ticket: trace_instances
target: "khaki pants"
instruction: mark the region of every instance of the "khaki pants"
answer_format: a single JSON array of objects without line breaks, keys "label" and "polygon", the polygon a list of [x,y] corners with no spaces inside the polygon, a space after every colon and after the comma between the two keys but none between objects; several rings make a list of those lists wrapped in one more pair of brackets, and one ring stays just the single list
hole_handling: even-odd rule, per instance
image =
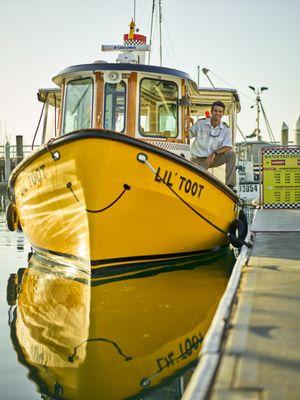
[{"label": "khaki pants", "polygon": [[[223,154],[215,156],[215,158],[213,164],[209,167],[212,168],[217,167],[226,164],[226,185],[234,187],[235,185],[236,187],[236,157],[235,152],[231,150]],[[202,158],[193,156],[192,155],[191,160],[202,167],[207,170],[207,167],[206,162],[207,158]]]}]

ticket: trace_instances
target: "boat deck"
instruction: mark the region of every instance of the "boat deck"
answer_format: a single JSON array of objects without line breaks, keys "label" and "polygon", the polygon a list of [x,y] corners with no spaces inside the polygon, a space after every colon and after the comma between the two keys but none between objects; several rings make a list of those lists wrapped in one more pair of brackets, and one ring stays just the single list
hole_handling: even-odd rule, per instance
[{"label": "boat deck", "polygon": [[220,305],[200,355],[200,362],[182,399],[223,399],[299,399],[300,387],[299,373],[300,369],[300,227],[300,210],[259,210],[251,227],[253,247],[250,251],[243,248],[228,286]]}]

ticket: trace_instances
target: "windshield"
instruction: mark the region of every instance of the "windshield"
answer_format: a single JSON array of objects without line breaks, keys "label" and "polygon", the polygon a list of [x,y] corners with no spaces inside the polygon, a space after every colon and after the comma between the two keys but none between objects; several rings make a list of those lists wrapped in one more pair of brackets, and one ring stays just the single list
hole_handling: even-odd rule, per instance
[{"label": "windshield", "polygon": [[125,120],[126,98],[126,84],[122,81],[119,83],[114,84],[112,83],[105,83],[105,100],[104,123],[104,128],[110,129],[119,132],[123,132],[125,128]]},{"label": "windshield", "polygon": [[145,78],[141,80],[140,91],[140,113],[139,128],[141,135],[145,136],[170,137],[177,137],[178,133],[178,88],[176,83],[169,81],[158,80],[154,79]]},{"label": "windshield", "polygon": [[66,89],[66,93],[63,128],[63,133],[67,133],[73,131],[85,128],[91,128],[92,126],[93,86],[93,82],[92,78],[85,78],[83,79],[79,79],[68,82]]}]

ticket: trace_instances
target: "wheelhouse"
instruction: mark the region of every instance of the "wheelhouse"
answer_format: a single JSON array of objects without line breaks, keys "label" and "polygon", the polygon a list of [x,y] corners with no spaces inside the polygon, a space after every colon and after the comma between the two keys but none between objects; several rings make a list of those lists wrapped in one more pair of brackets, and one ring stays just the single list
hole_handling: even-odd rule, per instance
[{"label": "wheelhouse", "polygon": [[46,104],[42,143],[46,143],[49,139],[84,129],[110,130],[148,142],[189,158],[189,146],[188,129],[196,119],[205,117],[210,112],[211,104],[217,100],[222,100],[225,104],[225,113],[227,122],[232,129],[233,142],[235,142],[236,115],[240,108],[239,98],[236,91],[232,89],[198,88],[195,83],[186,73],[174,69],[136,64],[126,64],[97,62],[67,68],[53,78],[53,82],[57,85],[56,89],[43,89],[39,91],[38,99]]}]

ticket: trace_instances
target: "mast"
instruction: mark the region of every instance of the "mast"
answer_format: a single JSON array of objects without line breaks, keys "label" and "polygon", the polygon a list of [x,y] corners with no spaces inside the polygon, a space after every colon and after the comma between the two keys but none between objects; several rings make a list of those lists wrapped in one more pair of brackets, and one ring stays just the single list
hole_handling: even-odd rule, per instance
[{"label": "mast", "polygon": [[257,125],[256,129],[257,139],[259,141],[261,140],[260,127],[260,98],[259,91],[257,91],[256,102],[257,115],[256,118]]},{"label": "mast", "polygon": [[159,27],[160,43],[160,66],[162,66],[162,7],[161,0],[159,0]]},{"label": "mast", "polygon": [[260,96],[261,94],[264,90],[268,90],[268,87],[257,87],[256,90],[253,86],[249,86],[249,87],[256,95],[256,100],[255,106],[251,106],[251,108],[256,107],[256,128],[251,136],[256,136],[258,142],[262,140],[260,125],[260,112],[263,111],[263,113],[266,123],[267,127],[271,140],[271,141],[275,141],[272,131],[269,126],[268,123],[263,107]]},{"label": "mast", "polygon": [[152,7],[151,21],[150,32],[150,41],[149,43],[150,47],[148,59],[148,66],[150,63],[151,52],[152,44],[153,27],[153,23],[155,8],[155,0],[153,0]]},{"label": "mast", "polygon": [[149,45],[150,43],[150,48],[148,60],[148,64],[150,64],[151,51],[152,45],[153,27],[153,23],[155,11],[156,11],[156,17],[158,12],[159,22],[159,53],[160,61],[160,65],[161,67],[163,62],[162,57],[163,53],[162,42],[162,2],[163,1],[159,0],[158,5],[158,11],[157,10],[156,4],[155,0],[153,0],[152,5],[151,25],[150,28],[150,40]]}]

